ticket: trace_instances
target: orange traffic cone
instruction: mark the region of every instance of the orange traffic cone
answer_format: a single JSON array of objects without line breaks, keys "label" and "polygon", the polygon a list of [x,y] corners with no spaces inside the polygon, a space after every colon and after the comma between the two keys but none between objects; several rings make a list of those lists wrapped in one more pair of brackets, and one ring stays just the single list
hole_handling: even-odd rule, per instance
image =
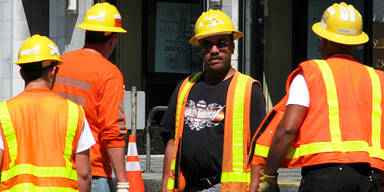
[{"label": "orange traffic cone", "polygon": [[138,154],[137,152],[136,141],[135,135],[129,135],[129,142],[127,154],[126,165],[126,172],[127,178],[129,182],[129,192],[143,192],[145,191],[144,186],[140,165]]}]

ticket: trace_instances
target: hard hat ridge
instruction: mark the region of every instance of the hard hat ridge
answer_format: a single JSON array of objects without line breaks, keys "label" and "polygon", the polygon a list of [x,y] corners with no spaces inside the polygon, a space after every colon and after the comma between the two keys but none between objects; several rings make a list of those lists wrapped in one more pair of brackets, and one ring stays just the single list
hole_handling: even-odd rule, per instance
[{"label": "hard hat ridge", "polygon": [[85,15],[83,23],[82,23],[76,26],[78,27],[85,30],[94,31],[105,32],[106,34],[107,35],[113,32],[120,33],[126,33],[127,31],[122,28],[122,23],[121,16],[119,12],[115,6],[110,4],[106,2],[102,3],[98,3],[93,6],[89,9]]},{"label": "hard hat ridge", "polygon": [[194,32],[195,32],[195,36],[190,39],[189,42],[190,43],[194,45],[199,45],[199,40],[205,37],[214,35],[225,34],[233,34],[234,40],[238,39],[242,36],[242,32],[235,30],[233,23],[229,16],[219,10],[213,10],[211,9],[207,11],[202,13],[200,17],[197,19]]},{"label": "hard hat ridge", "polygon": [[362,27],[363,23],[361,14],[351,5],[341,2],[340,4],[336,3],[326,9],[323,14],[320,22],[315,23],[312,27],[312,31],[321,37],[337,43],[349,45],[355,45],[362,44],[368,41],[369,39],[368,35],[362,31]]},{"label": "hard hat ridge", "polygon": [[18,61],[14,62],[14,64],[19,64],[19,65],[38,62],[42,62],[42,68],[47,67],[51,65],[53,63],[61,64],[62,60],[60,59],[60,55],[59,50],[55,43],[45,36],[35,35],[33,35],[33,36],[25,40],[20,49],[18,55]]}]

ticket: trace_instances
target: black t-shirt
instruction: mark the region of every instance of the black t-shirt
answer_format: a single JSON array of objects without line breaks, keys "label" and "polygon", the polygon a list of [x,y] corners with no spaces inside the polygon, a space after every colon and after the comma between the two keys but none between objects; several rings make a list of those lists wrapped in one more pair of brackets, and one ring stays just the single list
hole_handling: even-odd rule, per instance
[{"label": "black t-shirt", "polygon": [[[182,141],[181,169],[186,177],[188,182],[192,182],[197,181],[202,178],[221,175],[222,160],[223,152],[224,119],[227,90],[232,79],[232,77],[215,85],[204,82],[203,77],[196,82],[191,90],[186,105],[184,127]],[[250,120],[251,134],[252,136],[265,116],[265,100],[261,90],[257,84],[253,84],[251,96]],[[181,81],[170,98],[167,112],[164,115],[160,124],[171,131],[171,138],[174,138],[175,124],[175,116],[177,96],[181,83]]]}]

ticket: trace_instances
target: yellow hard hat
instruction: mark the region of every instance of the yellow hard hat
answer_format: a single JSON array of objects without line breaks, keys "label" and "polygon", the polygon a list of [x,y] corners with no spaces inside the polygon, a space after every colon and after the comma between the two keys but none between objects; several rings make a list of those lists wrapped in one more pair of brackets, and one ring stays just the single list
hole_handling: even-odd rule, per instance
[{"label": "yellow hard hat", "polygon": [[60,59],[60,55],[59,50],[55,43],[45,36],[35,35],[33,35],[33,36],[25,40],[20,49],[18,55],[18,61],[13,63],[16,64],[20,64],[18,65],[25,64],[38,62],[42,62],[42,66],[43,68],[48,66],[52,64],[52,62],[59,62],[56,64],[62,64],[62,60]]},{"label": "yellow hard hat", "polygon": [[209,36],[223,34],[233,34],[234,40],[238,39],[242,36],[242,32],[235,30],[233,23],[229,16],[219,10],[214,10],[210,9],[209,11],[203,12],[201,16],[197,19],[194,32],[195,32],[195,36],[190,39],[189,42],[190,43],[194,45],[199,45],[199,39]]},{"label": "yellow hard hat", "polygon": [[368,35],[362,31],[362,17],[358,11],[351,5],[350,6],[343,2],[339,3],[335,3],[331,6],[323,13],[321,21],[316,23],[312,26],[312,30],[321,37],[337,43],[349,45],[357,45],[362,44],[368,41],[369,39]]},{"label": "yellow hard hat", "polygon": [[82,29],[91,31],[108,32],[126,33],[127,31],[122,28],[122,23],[121,16],[116,7],[106,2],[104,3],[98,3],[91,7],[87,12],[84,19],[83,23],[82,23],[76,26]]}]

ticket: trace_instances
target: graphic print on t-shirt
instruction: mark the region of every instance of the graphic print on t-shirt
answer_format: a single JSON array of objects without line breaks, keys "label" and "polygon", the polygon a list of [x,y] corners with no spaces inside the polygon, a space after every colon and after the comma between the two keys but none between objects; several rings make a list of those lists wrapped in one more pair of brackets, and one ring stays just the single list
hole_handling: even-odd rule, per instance
[{"label": "graphic print on t-shirt", "polygon": [[220,122],[224,120],[224,113],[223,109],[226,107],[216,103],[207,104],[205,100],[199,100],[196,104],[196,102],[192,100],[188,100],[185,111],[185,124],[189,126],[191,130],[195,130],[198,131],[204,128],[208,128],[217,126]]}]

